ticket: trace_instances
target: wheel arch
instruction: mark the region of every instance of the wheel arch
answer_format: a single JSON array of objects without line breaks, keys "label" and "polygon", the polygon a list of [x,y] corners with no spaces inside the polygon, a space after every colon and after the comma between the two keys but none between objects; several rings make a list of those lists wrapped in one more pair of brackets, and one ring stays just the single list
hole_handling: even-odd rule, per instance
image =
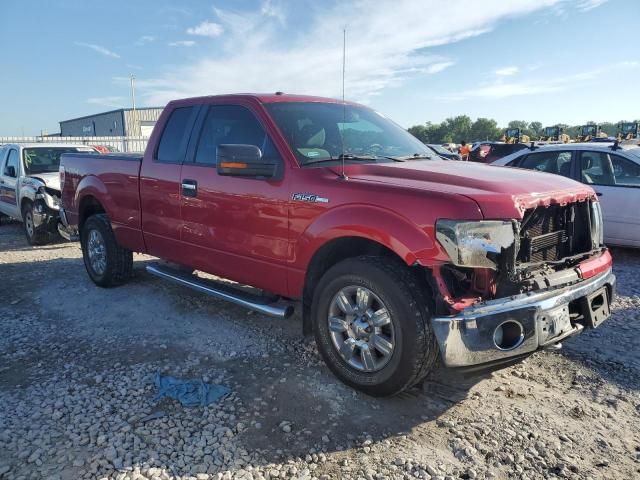
[{"label": "wheel arch", "polygon": [[311,305],[315,288],[324,274],[332,267],[341,261],[362,256],[376,256],[389,259],[406,268],[414,271],[416,278],[427,291],[431,292],[431,286],[424,274],[424,267],[416,264],[412,265],[407,264],[405,258],[388,246],[368,237],[353,235],[334,238],[328,241],[315,251],[306,269],[302,294],[302,308],[303,334],[306,336],[311,334],[312,330]]},{"label": "wheel arch", "polygon": [[87,219],[91,216],[97,214],[103,213],[107,213],[103,205],[93,194],[88,194],[83,196],[80,200],[78,208],[78,228],[80,232],[82,232],[82,228]]}]

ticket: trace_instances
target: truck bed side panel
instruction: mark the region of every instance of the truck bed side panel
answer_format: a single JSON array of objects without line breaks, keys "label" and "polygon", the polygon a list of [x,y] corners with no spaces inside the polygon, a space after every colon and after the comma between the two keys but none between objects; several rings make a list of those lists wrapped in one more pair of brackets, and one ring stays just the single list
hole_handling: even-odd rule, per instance
[{"label": "truck bed side panel", "polygon": [[102,155],[87,155],[71,154],[64,155],[61,162],[65,169],[65,183],[62,201],[70,223],[78,225],[83,210],[89,202],[96,201],[102,206],[109,217],[115,234],[119,244],[134,251],[141,252],[146,251],[141,228],[139,185],[139,174],[142,156]]}]

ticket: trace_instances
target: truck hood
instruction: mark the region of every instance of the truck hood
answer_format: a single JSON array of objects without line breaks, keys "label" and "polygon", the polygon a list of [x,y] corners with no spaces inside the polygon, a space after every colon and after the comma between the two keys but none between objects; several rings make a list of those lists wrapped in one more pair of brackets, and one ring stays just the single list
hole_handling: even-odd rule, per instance
[{"label": "truck hood", "polygon": [[58,172],[49,172],[45,173],[40,173],[26,177],[29,179],[37,180],[43,183],[48,188],[55,190],[60,191],[60,178]]},{"label": "truck hood", "polygon": [[485,218],[500,219],[521,219],[527,209],[558,203],[563,204],[595,197],[595,193],[590,187],[561,176],[516,168],[492,166],[471,162],[429,160],[425,161],[409,161],[401,163],[350,165],[345,173],[354,180],[383,183],[414,189],[461,195],[472,199],[478,204]]}]

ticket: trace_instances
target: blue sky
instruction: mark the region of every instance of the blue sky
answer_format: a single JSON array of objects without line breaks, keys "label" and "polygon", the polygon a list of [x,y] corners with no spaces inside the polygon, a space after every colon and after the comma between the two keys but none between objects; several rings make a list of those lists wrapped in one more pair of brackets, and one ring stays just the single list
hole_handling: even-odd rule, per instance
[{"label": "blue sky", "polygon": [[0,53],[2,76],[0,91],[0,136],[58,132],[58,121],[130,105],[129,74],[136,75],[138,106],[161,106],[171,99],[194,95],[250,91],[281,91],[339,97],[341,93],[342,27],[347,26],[347,98],[368,104],[406,126],[462,114],[495,118],[502,126],[512,119],[537,120],[545,124],[629,120],[640,118],[640,103],[637,86],[640,67],[637,33],[640,16],[639,0],[383,0],[371,1],[297,0],[188,0],[182,1],[156,0],[0,0]]}]

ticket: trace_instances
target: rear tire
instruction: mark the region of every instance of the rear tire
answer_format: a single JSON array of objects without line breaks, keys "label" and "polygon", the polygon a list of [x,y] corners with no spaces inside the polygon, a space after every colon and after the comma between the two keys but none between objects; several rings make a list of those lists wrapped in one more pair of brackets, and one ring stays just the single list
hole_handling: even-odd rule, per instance
[{"label": "rear tire", "polygon": [[95,214],[88,218],[83,225],[81,233],[81,244],[84,263],[89,276],[96,285],[103,287],[110,287],[120,285],[127,281],[132,276],[133,262],[133,255],[131,251],[118,245],[107,214]]},{"label": "rear tire", "polygon": [[325,273],[315,290],[311,313],[315,338],[320,352],[331,371],[344,383],[371,396],[391,396],[413,387],[426,377],[438,362],[438,347],[431,326],[431,318],[426,294],[414,275],[405,265],[388,258],[364,256],[342,261],[331,268]]},{"label": "rear tire", "polygon": [[50,234],[44,226],[35,227],[34,222],[34,204],[30,201],[26,201],[22,208],[22,218],[25,235],[29,244],[33,246],[44,245],[50,240],[51,236]]}]

